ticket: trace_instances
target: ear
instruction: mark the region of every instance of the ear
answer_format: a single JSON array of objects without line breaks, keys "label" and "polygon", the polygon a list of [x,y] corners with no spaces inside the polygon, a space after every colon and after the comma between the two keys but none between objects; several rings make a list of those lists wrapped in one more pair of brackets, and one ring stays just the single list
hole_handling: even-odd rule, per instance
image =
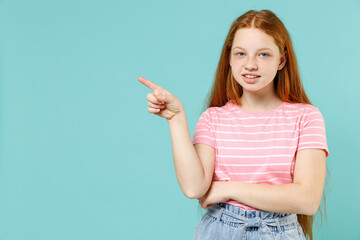
[{"label": "ear", "polygon": [[280,59],[280,63],[277,70],[281,70],[285,65],[287,60],[287,53],[286,50]]}]

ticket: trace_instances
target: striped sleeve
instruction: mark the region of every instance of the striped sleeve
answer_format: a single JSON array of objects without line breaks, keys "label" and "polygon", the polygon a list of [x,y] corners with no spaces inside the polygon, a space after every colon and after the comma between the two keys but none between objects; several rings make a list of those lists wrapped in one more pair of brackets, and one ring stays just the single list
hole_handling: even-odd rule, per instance
[{"label": "striped sleeve", "polygon": [[324,119],[321,113],[318,108],[314,107],[313,106],[313,110],[307,114],[301,126],[299,139],[298,146],[297,150],[308,149],[324,149],[326,153],[326,157],[330,156],[329,155],[329,150],[327,144],[325,125]]},{"label": "striped sleeve", "polygon": [[199,143],[201,143],[206,144],[214,148],[215,148],[215,141],[213,129],[212,120],[211,122],[210,108],[209,108],[201,114],[199,118],[194,132],[192,144]]}]

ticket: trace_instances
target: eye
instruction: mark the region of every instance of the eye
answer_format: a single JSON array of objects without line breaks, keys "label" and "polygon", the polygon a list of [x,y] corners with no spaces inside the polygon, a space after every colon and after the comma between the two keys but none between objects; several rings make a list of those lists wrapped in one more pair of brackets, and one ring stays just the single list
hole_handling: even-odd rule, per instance
[{"label": "eye", "polygon": [[242,55],[238,55],[241,54],[245,54],[243,52],[240,52],[236,53],[236,55],[240,56],[244,56]]},{"label": "eye", "polygon": [[271,56],[267,53],[261,53],[262,56],[263,54],[267,56]]}]

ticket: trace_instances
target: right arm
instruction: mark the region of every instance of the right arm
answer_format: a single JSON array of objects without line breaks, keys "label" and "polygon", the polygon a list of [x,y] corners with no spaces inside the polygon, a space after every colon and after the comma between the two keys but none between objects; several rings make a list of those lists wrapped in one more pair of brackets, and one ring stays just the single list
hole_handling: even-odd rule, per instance
[{"label": "right arm", "polygon": [[184,110],[168,121],[170,129],[173,152],[174,165],[177,179],[184,195],[192,199],[197,199],[205,195],[209,188],[212,180],[215,161],[215,149],[205,144],[197,144],[193,145],[190,137],[186,115]]},{"label": "right arm", "polygon": [[215,161],[215,149],[205,144],[200,144],[200,143],[193,145],[190,137],[186,115],[182,103],[175,96],[165,89],[146,79],[139,76],[138,81],[139,81],[154,91],[154,93],[149,93],[147,96],[149,106],[148,111],[154,114],[167,119],[169,124],[171,135],[174,163],[177,179],[182,190],[182,191],[188,198],[195,199],[201,198],[209,190],[212,180]]}]

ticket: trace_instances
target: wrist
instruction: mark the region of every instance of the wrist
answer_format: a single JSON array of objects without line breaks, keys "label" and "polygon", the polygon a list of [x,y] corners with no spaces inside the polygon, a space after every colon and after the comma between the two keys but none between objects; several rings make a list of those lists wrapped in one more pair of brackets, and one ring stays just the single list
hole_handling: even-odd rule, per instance
[{"label": "wrist", "polygon": [[236,192],[238,191],[239,185],[238,187],[239,183],[240,182],[236,182],[236,185],[234,181],[226,181],[228,182],[223,182],[226,184],[224,188],[226,192],[226,195],[228,199],[234,199],[237,194]]},{"label": "wrist", "polygon": [[184,121],[184,118],[186,121],[186,115],[184,110],[182,107],[182,110],[181,110],[177,113],[170,119],[167,119],[167,120],[169,124],[175,122],[180,122]]},{"label": "wrist", "polygon": [[231,199],[233,199],[234,193],[234,187],[231,181],[220,181],[217,183],[221,184],[220,187],[222,189],[221,194],[222,197],[223,195],[223,202],[227,201]]}]

